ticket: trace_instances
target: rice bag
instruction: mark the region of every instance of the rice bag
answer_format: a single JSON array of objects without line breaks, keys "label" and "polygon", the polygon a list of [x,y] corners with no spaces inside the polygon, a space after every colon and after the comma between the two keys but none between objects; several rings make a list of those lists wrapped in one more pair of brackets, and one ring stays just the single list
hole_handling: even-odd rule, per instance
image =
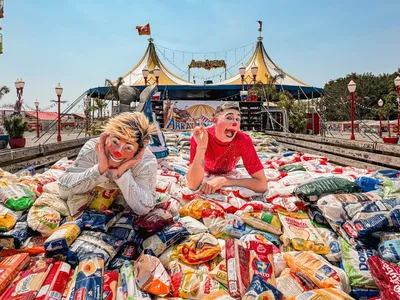
[{"label": "rice bag", "polygon": [[28,211],[27,222],[29,227],[34,230],[40,232],[44,236],[50,236],[59,226],[61,219],[60,213],[52,208],[47,206],[34,206]]},{"label": "rice bag", "polygon": [[322,299],[349,300],[355,300],[352,297],[340,290],[335,288],[326,288],[322,289],[317,289],[306,292],[299,295],[295,297],[288,298],[288,300],[309,300]]},{"label": "rice bag", "polygon": [[329,263],[319,255],[311,251],[304,251],[300,252],[289,252],[283,254],[285,260],[292,271],[304,273],[307,276],[320,288],[338,288],[343,290],[344,292],[349,293],[350,291],[350,286],[346,275],[344,271],[334,266]]},{"label": "rice bag", "polygon": [[328,194],[343,193],[349,193],[358,192],[359,188],[352,182],[344,178],[336,177],[330,176],[332,177],[323,177],[317,178],[309,182],[300,185],[295,189],[294,194],[304,201],[309,202],[314,202],[324,195]]},{"label": "rice bag", "polygon": [[183,274],[181,278],[180,283],[178,280],[172,284],[173,290],[173,294],[175,297],[179,297],[187,299],[201,299],[205,296],[209,294],[222,288],[220,283],[209,276],[203,274],[199,274],[188,272]]},{"label": "rice bag", "polygon": [[35,299],[36,300],[56,300],[56,299],[60,300],[67,285],[70,272],[71,268],[69,264],[60,261],[56,261],[48,274]]},{"label": "rice bag", "polygon": [[268,282],[266,281],[261,277],[257,275],[254,275],[252,280],[247,291],[245,293],[242,298],[242,300],[251,300],[262,299],[279,300],[284,299],[282,293],[274,286]]},{"label": "rice bag", "polygon": [[342,252],[342,261],[343,267],[349,279],[351,286],[368,288],[372,288],[376,287],[374,280],[371,275],[367,263],[367,259],[372,256],[377,255],[376,251],[372,249],[360,249],[356,250],[351,247],[345,240],[341,238],[340,241]]},{"label": "rice bag", "polygon": [[268,181],[277,181],[286,176],[287,174],[274,169],[264,169],[264,173]]},{"label": "rice bag", "polygon": [[175,223],[164,228],[158,232],[154,235],[144,240],[143,245],[144,249],[148,249],[152,250],[155,255],[158,256],[162,254],[168,247],[174,244],[181,239],[189,234],[185,227],[184,227],[179,223]]},{"label": "rice bag", "polygon": [[69,210],[67,204],[61,199],[57,196],[52,194],[44,193],[42,193],[37,199],[34,204],[34,206],[47,206],[51,208],[60,213],[61,216],[69,216]]},{"label": "rice bag", "polygon": [[326,245],[325,245],[324,241],[312,224],[306,213],[291,213],[282,211],[278,214],[284,228],[284,235],[280,237],[285,246],[290,244],[294,249],[300,251],[307,250],[311,250],[319,254],[327,254],[330,252],[330,248]]},{"label": "rice bag", "polygon": [[10,231],[15,225],[18,220],[22,215],[22,212],[16,212],[11,210],[6,207],[1,203],[0,204],[0,231]]},{"label": "rice bag", "polygon": [[325,256],[328,261],[334,263],[341,261],[342,256],[340,244],[338,240],[338,237],[335,232],[330,229],[326,227],[315,225],[314,227],[322,238],[325,244],[325,245],[329,245],[330,252],[327,254]]},{"label": "rice bag", "polygon": [[218,238],[223,237],[225,234],[226,223],[225,214],[224,212],[216,209],[204,209],[202,212],[202,217],[204,224],[211,234]]},{"label": "rice bag", "polygon": [[378,249],[380,257],[387,261],[391,263],[399,263],[400,261],[400,234],[396,233],[385,233],[378,246]]},{"label": "rice bag", "polygon": [[306,276],[300,272],[295,272],[287,268],[282,271],[280,276],[276,279],[277,285],[278,290],[282,292],[283,296],[287,298],[295,297],[305,292],[310,290],[317,289],[317,286]]},{"label": "rice bag", "polygon": [[229,293],[227,291],[223,290],[219,290],[217,291],[212,292],[209,294],[204,296],[201,300],[234,300],[234,298],[230,297]]},{"label": "rice bag", "polygon": [[211,203],[205,200],[196,199],[189,202],[182,207],[179,211],[180,215],[183,216],[190,216],[196,219],[200,219],[202,216],[202,210],[211,208]]},{"label": "rice bag", "polygon": [[370,271],[380,291],[380,296],[382,300],[391,300],[400,298],[400,267],[394,265],[383,260],[377,256],[371,256],[367,261]]},{"label": "rice bag", "polygon": [[25,253],[20,253],[22,254],[18,254],[4,258],[0,263],[0,293],[1,295],[6,288],[14,279],[20,271],[24,269],[30,263],[30,259],[29,255]]},{"label": "rice bag", "polygon": [[87,231],[83,231],[79,237],[73,242],[68,251],[67,255],[67,259],[72,265],[77,263],[88,255],[93,254],[101,256],[104,258],[105,265],[107,265],[118,252],[119,249],[123,243],[123,241],[104,233],[98,232]]},{"label": "rice bag", "polygon": [[227,239],[225,247],[228,279],[228,288],[229,292],[232,297],[241,297],[245,292],[249,286],[250,282],[249,265],[249,252],[238,240],[234,239]]},{"label": "rice bag", "polygon": [[151,299],[147,292],[141,291],[136,281],[135,282],[135,277],[134,268],[132,262],[127,261],[122,264],[120,271],[121,289],[122,297],[117,297],[117,300],[123,299],[132,300],[138,299],[149,300]]},{"label": "rice bag", "polygon": [[44,243],[44,245],[46,252],[51,253],[63,252],[67,251],[72,243],[74,242],[81,232],[83,225],[80,221],[76,221],[70,222],[65,223],[57,229],[48,237]]},{"label": "rice bag", "polygon": [[211,260],[215,258],[221,251],[218,240],[215,237],[208,233],[204,233],[190,236],[180,243],[177,247],[176,252],[178,256],[184,263],[191,264],[200,264]]},{"label": "rice bag", "polygon": [[119,272],[115,271],[106,271],[105,273],[104,271],[103,286],[103,300],[118,300],[117,297],[117,286],[119,274]]},{"label": "rice bag", "polygon": [[135,220],[134,225],[138,228],[138,232],[147,237],[152,235],[156,233],[166,226],[173,223],[173,216],[168,212],[164,210],[160,209],[154,209],[147,214],[139,217]]},{"label": "rice bag", "polygon": [[278,216],[267,212],[256,212],[252,213],[245,213],[241,216],[241,220],[242,218],[243,222],[257,229],[279,235],[280,234],[282,233],[281,228],[281,223]]},{"label": "rice bag", "polygon": [[171,284],[170,277],[158,258],[147,254],[143,252],[139,258],[135,261],[134,266],[134,272],[136,281],[141,290],[156,295],[166,295],[170,292]]},{"label": "rice bag", "polygon": [[91,198],[91,197],[90,193],[85,193],[83,194],[77,194],[69,196],[67,200],[67,204],[71,216],[75,215],[80,212],[84,210],[87,206]]},{"label": "rice bag", "polygon": [[291,212],[297,212],[300,210],[306,210],[306,208],[303,201],[298,198],[299,197],[291,196],[287,196],[283,197],[276,197],[270,200],[267,201],[272,204],[275,211],[280,210],[278,209],[285,210]]},{"label": "rice bag", "polygon": [[95,255],[91,255],[81,260],[78,266],[75,285],[74,298],[72,299],[98,300],[103,300],[103,288],[104,266],[104,260],[100,257]]},{"label": "rice bag", "polygon": [[12,283],[0,296],[0,300],[19,299],[35,299],[35,298],[53,265],[54,261],[53,259],[40,258],[32,259],[29,265],[26,270],[21,271],[16,278]]},{"label": "rice bag", "polygon": [[285,165],[279,168],[278,170],[285,173],[288,173],[296,171],[306,171],[306,170],[302,165],[296,164],[288,164],[290,165]]},{"label": "rice bag", "polygon": [[5,204],[6,207],[12,210],[17,211],[24,211],[30,208],[33,204],[36,197],[35,193],[32,192],[27,186],[20,184],[10,184],[0,189],[0,202]]},{"label": "rice bag", "polygon": [[103,187],[99,186],[97,186],[92,192],[92,199],[93,199],[89,207],[90,209],[100,211],[104,211],[109,209],[113,202],[116,198],[120,191],[119,189],[107,189]]},{"label": "rice bag", "polygon": [[27,239],[29,235],[28,232],[28,225],[26,221],[22,221],[17,222],[13,229],[7,232],[0,232],[0,246],[4,248],[5,249],[20,249],[23,245],[23,244]]},{"label": "rice bag", "polygon": [[224,258],[216,267],[209,272],[209,276],[222,284],[226,287],[228,287],[228,277],[226,265],[226,261]]},{"label": "rice bag", "polygon": [[252,281],[255,276],[259,277],[264,281],[268,282],[274,286],[276,285],[275,279],[274,266],[273,253],[272,246],[268,244],[262,242],[256,241],[249,241],[249,265],[250,281]]},{"label": "rice bag", "polygon": [[83,225],[85,229],[96,231],[100,231],[104,232],[106,231],[117,222],[121,215],[122,214],[114,211],[108,210],[100,211],[102,212],[96,211],[86,210],[83,214],[81,219]]},{"label": "rice bag", "polygon": [[271,200],[277,197],[289,197],[293,196],[294,189],[298,186],[294,185],[289,185],[291,186],[281,187],[270,188],[264,193],[264,197],[269,203],[269,200]]},{"label": "rice bag", "polygon": [[344,203],[342,204],[343,208],[347,215],[349,219],[357,218],[358,215],[362,213],[372,213],[376,212],[389,211],[400,204],[400,198],[398,199],[392,199],[372,201],[367,201],[359,203]]},{"label": "rice bag", "polygon": [[400,207],[396,207],[389,212],[385,211],[381,212],[369,213],[361,213],[357,215],[357,219],[353,220],[353,226],[357,233],[358,233],[358,237],[362,238],[366,238],[372,233],[377,231],[384,230],[389,228],[400,229]]},{"label": "rice bag", "polygon": [[195,234],[208,232],[208,229],[204,224],[197,220],[189,216],[185,216],[187,217],[179,218],[178,221],[182,226],[186,228],[187,231],[191,234]]},{"label": "rice bag", "polygon": [[59,196],[59,187],[58,182],[52,182],[45,184],[43,187],[43,193],[47,193],[52,194],[58,196]]},{"label": "rice bag", "polygon": [[294,171],[289,174],[278,181],[281,184],[288,187],[289,186],[297,186],[313,180],[313,178],[308,172],[302,171]]}]

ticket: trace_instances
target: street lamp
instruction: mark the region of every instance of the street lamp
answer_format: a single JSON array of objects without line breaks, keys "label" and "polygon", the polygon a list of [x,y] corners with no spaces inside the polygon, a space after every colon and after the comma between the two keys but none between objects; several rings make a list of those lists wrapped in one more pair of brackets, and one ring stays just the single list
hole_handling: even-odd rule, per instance
[{"label": "street lamp", "polygon": [[36,129],[37,137],[38,139],[40,135],[39,126],[39,120],[38,116],[39,108],[39,102],[37,99],[34,103],[34,104],[36,108]]},{"label": "street lamp", "polygon": [[22,101],[23,89],[25,85],[25,82],[21,79],[16,79],[15,85],[17,92],[17,97],[18,99],[15,108],[16,113],[19,115],[20,115],[22,105]]},{"label": "street lamp", "polygon": [[397,132],[397,136],[400,136],[400,76],[397,76],[394,81],[396,88],[397,97],[398,111],[398,117]]},{"label": "street lamp", "polygon": [[61,122],[60,111],[61,97],[63,90],[59,82],[57,86],[55,89],[58,99],[58,129],[57,142],[61,142]]},{"label": "street lamp", "polygon": [[[379,136],[382,137],[382,114],[380,110],[379,115],[380,122],[379,131]],[[378,105],[381,109],[384,104],[383,100],[381,98],[378,102]]]},{"label": "street lamp", "polygon": [[251,72],[253,76],[254,84],[256,83],[256,77],[258,72],[258,68],[254,63],[253,66],[251,68]]},{"label": "street lamp", "polygon": [[241,77],[242,85],[242,89],[244,92],[244,77],[246,70],[246,68],[242,65],[239,69],[239,73]]},{"label": "street lamp", "polygon": [[145,82],[145,86],[147,86],[147,80],[149,73],[149,71],[147,66],[146,64],[142,70],[142,74],[144,78]]},{"label": "street lamp", "polygon": [[160,69],[158,66],[156,66],[153,71],[156,79],[156,84],[158,87],[159,78],[161,70]]},{"label": "street lamp", "polygon": [[351,125],[352,131],[350,139],[353,140],[355,140],[354,129],[354,103],[355,99],[354,97],[354,93],[356,89],[356,83],[352,80],[351,80],[348,85],[348,89],[350,93],[351,107]]}]

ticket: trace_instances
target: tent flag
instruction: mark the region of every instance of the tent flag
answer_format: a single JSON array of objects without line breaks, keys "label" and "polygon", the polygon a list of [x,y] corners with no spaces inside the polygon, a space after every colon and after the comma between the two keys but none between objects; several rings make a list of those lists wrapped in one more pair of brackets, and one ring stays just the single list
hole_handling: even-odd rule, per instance
[{"label": "tent flag", "polygon": [[262,21],[256,21],[260,24],[259,25],[258,31],[261,32],[262,30]]},{"label": "tent flag", "polygon": [[150,25],[148,22],[146,25],[140,26],[136,26],[137,31],[138,29],[138,34],[141,35],[151,35],[150,26]]}]

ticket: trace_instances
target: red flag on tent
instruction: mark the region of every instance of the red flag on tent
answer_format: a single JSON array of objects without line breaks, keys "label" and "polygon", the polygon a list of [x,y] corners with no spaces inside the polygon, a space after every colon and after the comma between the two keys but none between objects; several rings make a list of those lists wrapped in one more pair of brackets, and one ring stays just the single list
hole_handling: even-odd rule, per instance
[{"label": "red flag on tent", "polygon": [[260,24],[259,25],[258,31],[260,31],[261,33],[262,29],[262,21],[256,21]]},{"label": "red flag on tent", "polygon": [[150,25],[148,22],[146,25],[140,26],[136,26],[137,31],[138,29],[138,34],[141,35],[151,35],[150,26]]}]

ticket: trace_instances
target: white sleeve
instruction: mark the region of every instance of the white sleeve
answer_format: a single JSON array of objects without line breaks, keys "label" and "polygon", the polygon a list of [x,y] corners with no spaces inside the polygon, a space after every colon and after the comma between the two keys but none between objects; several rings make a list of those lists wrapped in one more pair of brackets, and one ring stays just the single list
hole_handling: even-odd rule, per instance
[{"label": "white sleeve", "polygon": [[65,199],[72,195],[84,193],[91,190],[101,183],[108,181],[108,179],[105,174],[101,175],[98,170],[97,157],[95,150],[97,139],[90,140],[84,145],[79,153],[77,158],[72,166],[68,168],[64,174],[58,180],[61,198]]},{"label": "white sleeve", "polygon": [[149,211],[153,209],[156,203],[156,186],[157,164],[155,158],[150,161],[144,162],[139,169],[135,170],[136,176],[133,175],[132,171],[127,171],[119,178],[115,180],[121,191],[127,203],[134,212],[139,215],[147,214]]}]

